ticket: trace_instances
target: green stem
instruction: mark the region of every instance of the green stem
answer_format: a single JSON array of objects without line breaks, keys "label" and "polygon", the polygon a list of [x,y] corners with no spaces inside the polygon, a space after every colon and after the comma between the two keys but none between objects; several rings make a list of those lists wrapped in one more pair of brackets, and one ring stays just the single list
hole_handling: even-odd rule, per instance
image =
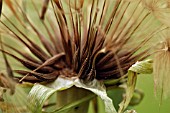
[{"label": "green stem", "polygon": [[[66,90],[61,91],[57,93],[57,108],[60,108],[66,105],[79,100],[89,95],[90,94],[92,93],[84,89],[75,87],[71,87],[73,88],[70,88]],[[86,101],[79,105],[74,107],[74,108],[69,111],[69,113],[86,113],[88,112],[89,102],[91,101]]]}]

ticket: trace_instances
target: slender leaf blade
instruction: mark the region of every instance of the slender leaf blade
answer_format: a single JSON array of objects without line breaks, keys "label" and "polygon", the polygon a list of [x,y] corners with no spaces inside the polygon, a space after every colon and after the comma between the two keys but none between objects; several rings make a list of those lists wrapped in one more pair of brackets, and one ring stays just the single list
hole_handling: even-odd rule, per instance
[{"label": "slender leaf blade", "polygon": [[42,108],[44,103],[51,95],[55,93],[56,90],[55,90],[51,88],[49,88],[43,85],[37,84],[35,84],[29,93],[28,97],[28,101],[29,100],[31,105],[33,106],[35,106],[31,109],[32,113],[42,113]]},{"label": "slender leaf blade", "polygon": [[[126,109],[130,102],[132,97],[133,97],[133,95],[135,88],[137,79],[137,75],[140,74],[151,74],[153,71],[152,63],[153,64],[152,60],[149,59],[149,60],[138,62],[137,62],[129,68],[128,73],[128,79],[127,83],[126,94],[123,100],[120,104],[119,107],[120,105],[119,111],[118,109],[118,113],[123,113],[125,109]],[[131,112],[133,113],[135,111]]]},{"label": "slender leaf blade", "polygon": [[75,86],[78,87],[86,89],[92,92],[98,96],[102,99],[105,105],[105,112],[108,113],[117,113],[115,108],[114,108],[112,100],[107,96],[106,89],[103,83],[104,82],[99,82],[99,81],[95,79],[88,84],[84,84],[81,80],[77,79],[76,81],[75,79]]}]

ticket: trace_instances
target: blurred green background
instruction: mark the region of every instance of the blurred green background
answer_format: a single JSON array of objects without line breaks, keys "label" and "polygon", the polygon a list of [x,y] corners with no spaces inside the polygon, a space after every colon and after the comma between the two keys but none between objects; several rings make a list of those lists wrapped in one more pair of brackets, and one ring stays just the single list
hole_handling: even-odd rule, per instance
[{"label": "blurred green background", "polygon": [[[136,88],[140,90],[144,93],[144,97],[142,101],[138,105],[130,107],[129,108],[129,109],[133,109],[136,110],[137,113],[170,113],[170,98],[165,99],[165,97],[161,102],[160,98],[156,97],[154,93],[154,87],[153,76],[151,75],[138,75],[137,86]],[[116,108],[118,107],[118,103],[117,100],[119,100],[121,96],[120,93],[121,92],[115,91],[111,91],[110,93],[109,91],[109,96],[111,96],[111,97],[115,103],[116,104],[115,107]],[[101,102],[98,107],[99,107],[98,110],[99,110],[98,113],[104,113],[104,106]],[[90,108],[89,113],[94,113]]]},{"label": "blurred green background", "polygon": [[144,98],[140,104],[134,107],[134,108],[137,112],[138,113],[170,113],[170,98],[164,99],[163,99],[161,104],[160,105],[160,101],[161,103],[160,98],[157,98],[154,93],[154,89],[153,76],[151,75],[139,75],[137,83],[137,88],[141,89],[144,93]]}]

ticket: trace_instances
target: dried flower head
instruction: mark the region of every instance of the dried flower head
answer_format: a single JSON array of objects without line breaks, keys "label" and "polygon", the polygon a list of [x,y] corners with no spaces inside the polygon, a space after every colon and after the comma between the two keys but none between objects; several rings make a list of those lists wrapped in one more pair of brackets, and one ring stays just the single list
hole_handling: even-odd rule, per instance
[{"label": "dried flower head", "polygon": [[[14,23],[7,14],[3,12],[2,16],[6,21],[0,21],[3,26],[2,31],[3,35],[11,41],[15,42],[16,45],[11,45],[6,41],[1,42],[5,48],[5,50],[1,49],[2,52],[10,56],[23,65],[25,69],[14,70],[15,73],[18,73],[24,77],[18,77],[20,81],[33,82],[43,82],[54,81],[58,76],[67,77],[77,77],[86,81],[90,81],[94,79],[103,80],[119,78],[127,73],[128,68],[138,60],[142,60],[148,57],[148,51],[150,47],[147,43],[149,42],[154,34],[159,31],[161,26],[148,10],[143,7],[141,0],[118,0],[114,1],[110,0],[94,0],[88,3],[87,1],[81,0],[68,0],[64,1],[56,0],[53,1],[45,0],[41,10],[33,1],[30,9],[39,15],[33,18],[29,9],[24,10],[18,1],[5,0],[13,16]],[[24,51],[26,47],[28,51]]]}]

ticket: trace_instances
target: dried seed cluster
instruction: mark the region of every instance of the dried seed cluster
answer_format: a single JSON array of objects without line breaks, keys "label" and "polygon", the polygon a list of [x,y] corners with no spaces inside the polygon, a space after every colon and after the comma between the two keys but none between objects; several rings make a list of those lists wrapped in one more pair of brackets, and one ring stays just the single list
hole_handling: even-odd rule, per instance
[{"label": "dried seed cluster", "polygon": [[[69,77],[78,77],[86,81],[90,81],[95,78],[99,80],[114,79],[118,78],[126,74],[128,68],[138,60],[142,60],[148,57],[148,51],[151,47],[146,45],[151,39],[154,33],[159,31],[161,27],[160,23],[156,28],[154,23],[158,23],[153,16],[142,4],[141,0],[130,1],[126,0],[93,0],[89,2],[82,0],[78,1],[64,0],[45,0],[40,10],[34,1],[31,2],[33,9],[32,10],[38,14],[41,9],[41,13],[38,19],[42,27],[38,27],[31,16],[27,13],[17,1],[13,2],[6,0],[7,5],[11,11],[19,25],[27,31],[34,33],[40,42],[41,43],[36,42],[34,38],[25,34],[23,30],[20,29],[16,23],[11,20],[6,14],[2,13],[3,18],[8,22],[0,21],[5,28],[3,32],[5,35],[8,34],[8,38],[17,42],[17,44],[21,44],[23,48],[26,48],[30,51],[28,52],[21,48],[16,48],[15,45],[11,45],[4,41],[2,43],[5,49],[1,49],[2,52],[12,57],[24,66],[28,70],[14,70],[14,72],[18,73],[24,77],[17,77],[22,81],[33,82],[54,81],[58,76]],[[21,58],[17,55],[18,53],[21,57]],[[23,19],[19,17],[25,17]]]}]

